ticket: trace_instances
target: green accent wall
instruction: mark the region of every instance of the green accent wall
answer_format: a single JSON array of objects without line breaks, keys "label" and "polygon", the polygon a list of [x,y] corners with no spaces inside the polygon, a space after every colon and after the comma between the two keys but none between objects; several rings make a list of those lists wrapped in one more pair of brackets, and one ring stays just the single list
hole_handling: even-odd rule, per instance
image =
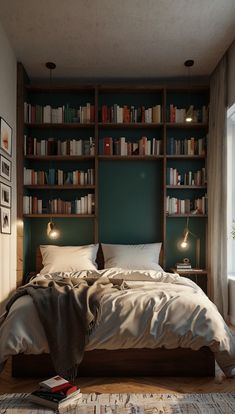
[{"label": "green accent wall", "polygon": [[162,240],[162,201],[163,196],[162,191],[162,161],[139,161],[104,161],[100,163],[99,172],[99,218],[100,240],[105,243],[118,243],[127,244],[150,243]]}]

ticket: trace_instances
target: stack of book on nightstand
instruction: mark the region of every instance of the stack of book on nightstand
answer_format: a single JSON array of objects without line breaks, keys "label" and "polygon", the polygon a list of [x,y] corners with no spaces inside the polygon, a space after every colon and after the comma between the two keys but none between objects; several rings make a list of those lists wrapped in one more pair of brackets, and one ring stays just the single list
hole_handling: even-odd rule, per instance
[{"label": "stack of book on nightstand", "polygon": [[188,271],[192,269],[191,263],[189,262],[178,262],[180,263],[176,263],[175,267],[177,271]]},{"label": "stack of book on nightstand", "polygon": [[78,399],[82,396],[77,386],[70,383],[65,379],[58,375],[47,380],[43,381],[39,383],[39,388],[27,396],[28,400],[37,404],[45,406],[59,411],[60,409],[76,403]]}]

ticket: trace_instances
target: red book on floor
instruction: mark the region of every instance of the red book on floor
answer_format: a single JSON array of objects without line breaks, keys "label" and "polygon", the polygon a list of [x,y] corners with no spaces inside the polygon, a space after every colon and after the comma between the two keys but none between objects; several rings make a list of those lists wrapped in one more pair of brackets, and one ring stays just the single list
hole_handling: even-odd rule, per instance
[{"label": "red book on floor", "polygon": [[58,375],[53,377],[39,383],[40,387],[45,389],[46,390],[50,390],[51,392],[55,392],[67,389],[68,388],[72,387],[72,384],[71,384],[65,379]]}]

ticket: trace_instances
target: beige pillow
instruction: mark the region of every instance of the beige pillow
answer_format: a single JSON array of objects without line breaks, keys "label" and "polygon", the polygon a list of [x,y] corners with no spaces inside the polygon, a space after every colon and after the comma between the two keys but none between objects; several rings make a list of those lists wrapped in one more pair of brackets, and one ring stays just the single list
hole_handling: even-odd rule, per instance
[{"label": "beige pillow", "polygon": [[97,256],[98,244],[90,244],[92,245],[76,246],[65,246],[45,245],[41,245],[40,248],[42,256],[43,269],[39,273],[43,274],[55,272],[70,272],[84,270],[96,270],[97,266],[95,261]]},{"label": "beige pillow", "polygon": [[101,243],[104,256],[104,268],[110,268],[115,267],[127,269],[142,270],[151,270],[161,271],[163,270],[159,264],[159,257],[162,243],[141,244],[137,245],[127,245],[111,244],[107,244]]}]

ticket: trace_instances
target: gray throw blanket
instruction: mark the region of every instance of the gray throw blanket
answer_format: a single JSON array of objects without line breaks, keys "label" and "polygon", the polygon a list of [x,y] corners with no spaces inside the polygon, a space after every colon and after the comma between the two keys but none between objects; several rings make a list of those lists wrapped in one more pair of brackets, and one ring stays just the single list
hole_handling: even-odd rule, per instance
[{"label": "gray throw blanket", "polygon": [[85,347],[89,334],[95,327],[99,317],[101,300],[104,293],[110,293],[115,289],[125,289],[124,285],[121,280],[116,281],[103,277],[95,280],[91,279],[65,278],[60,280],[42,279],[34,280],[26,285],[19,288],[17,290],[6,306],[7,313],[15,300],[21,296],[28,294],[32,297],[47,338],[51,356],[54,367],[58,374],[69,379],[73,379],[77,376],[78,367],[83,357]]}]

